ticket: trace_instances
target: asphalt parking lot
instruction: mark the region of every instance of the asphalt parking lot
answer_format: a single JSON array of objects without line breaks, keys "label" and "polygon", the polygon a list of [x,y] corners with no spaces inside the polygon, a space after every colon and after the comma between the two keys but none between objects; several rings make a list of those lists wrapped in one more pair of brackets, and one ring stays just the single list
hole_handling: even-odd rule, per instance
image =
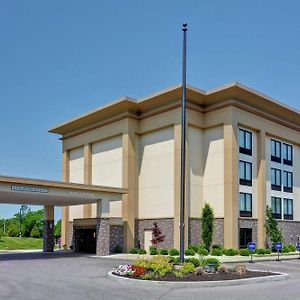
[{"label": "asphalt parking lot", "polygon": [[74,300],[95,299],[197,299],[228,299],[232,300],[237,299],[265,300],[288,299],[300,299],[300,260],[296,259],[278,262],[274,261],[254,263],[248,266],[253,269],[276,271],[290,274],[290,279],[282,281],[252,284],[237,286],[217,287],[185,288],[151,287],[118,283],[108,278],[107,274],[114,266],[125,263],[124,260],[120,261],[104,258],[99,258],[69,254],[60,254],[44,255],[40,253],[27,253],[23,254],[0,254],[0,272],[1,276],[0,287],[0,299],[70,299]]}]

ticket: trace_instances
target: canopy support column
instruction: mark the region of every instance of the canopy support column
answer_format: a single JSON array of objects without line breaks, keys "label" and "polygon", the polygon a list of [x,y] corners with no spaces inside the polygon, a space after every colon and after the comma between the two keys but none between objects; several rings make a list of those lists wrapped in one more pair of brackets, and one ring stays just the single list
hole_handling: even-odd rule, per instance
[{"label": "canopy support column", "polygon": [[53,252],[54,250],[54,206],[52,205],[50,206],[44,206],[44,221],[43,240],[43,251],[44,253]]}]

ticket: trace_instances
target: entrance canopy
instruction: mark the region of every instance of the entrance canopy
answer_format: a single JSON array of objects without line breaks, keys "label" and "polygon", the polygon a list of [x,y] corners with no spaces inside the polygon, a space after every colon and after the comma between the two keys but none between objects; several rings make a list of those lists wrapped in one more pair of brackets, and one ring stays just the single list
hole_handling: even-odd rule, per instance
[{"label": "entrance canopy", "polygon": [[0,203],[7,204],[25,204],[51,206],[49,205],[58,206],[64,206],[94,203],[102,199],[109,199],[110,201],[121,200],[121,195],[127,193],[126,189],[112,187],[108,187],[71,183],[67,183],[55,181],[50,181],[35,179],[23,178],[0,176]]}]

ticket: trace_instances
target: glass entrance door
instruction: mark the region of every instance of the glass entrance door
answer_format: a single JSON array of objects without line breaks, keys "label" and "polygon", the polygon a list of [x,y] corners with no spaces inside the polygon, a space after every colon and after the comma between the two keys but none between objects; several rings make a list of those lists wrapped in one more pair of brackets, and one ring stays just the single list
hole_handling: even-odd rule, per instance
[{"label": "glass entrance door", "polygon": [[252,228],[240,228],[240,248],[247,248],[248,243],[252,242]]}]

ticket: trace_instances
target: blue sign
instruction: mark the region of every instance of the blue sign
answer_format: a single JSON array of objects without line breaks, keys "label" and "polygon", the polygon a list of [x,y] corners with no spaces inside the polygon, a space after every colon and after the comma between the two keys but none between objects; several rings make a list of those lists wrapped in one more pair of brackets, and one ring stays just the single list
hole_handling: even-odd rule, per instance
[{"label": "blue sign", "polygon": [[277,242],[275,245],[276,252],[277,251],[283,250],[282,249],[282,243],[281,242]]},{"label": "blue sign", "polygon": [[297,243],[296,246],[297,250],[300,251],[300,243]]},{"label": "blue sign", "polygon": [[248,244],[248,250],[252,251],[256,250],[256,244],[253,242],[249,243]]}]

